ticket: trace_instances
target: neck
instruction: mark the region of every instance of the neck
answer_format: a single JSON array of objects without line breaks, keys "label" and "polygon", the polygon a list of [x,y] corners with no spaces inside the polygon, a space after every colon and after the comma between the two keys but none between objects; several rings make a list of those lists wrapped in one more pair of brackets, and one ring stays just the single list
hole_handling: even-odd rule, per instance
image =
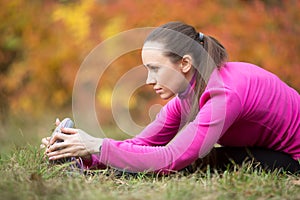
[{"label": "neck", "polygon": [[190,77],[186,77],[187,80],[189,80],[189,83],[184,91],[178,94],[179,98],[186,98],[190,92],[195,86],[195,84],[196,74],[194,70],[193,69],[193,74],[190,74]]},{"label": "neck", "polygon": [[185,77],[188,81],[188,82],[192,82],[191,81],[195,74],[195,69],[194,68],[190,68],[192,69],[187,73]]}]

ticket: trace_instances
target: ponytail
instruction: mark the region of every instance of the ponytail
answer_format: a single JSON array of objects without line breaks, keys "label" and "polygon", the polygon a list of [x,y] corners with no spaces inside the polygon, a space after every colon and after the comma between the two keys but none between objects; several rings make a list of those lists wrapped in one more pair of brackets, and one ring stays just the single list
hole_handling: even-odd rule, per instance
[{"label": "ponytail", "polygon": [[224,47],[218,40],[211,36],[204,36],[203,39],[203,46],[206,51],[208,54],[213,60],[217,68],[220,68],[224,63],[227,59],[228,56],[227,53],[226,49]]},{"label": "ponytail", "polygon": [[227,52],[223,45],[217,40],[214,37],[205,35],[203,33],[199,33],[199,41],[206,53],[206,56],[201,56],[200,62],[198,66],[202,69],[197,69],[195,73],[197,73],[196,76],[196,85],[194,89],[194,95],[191,103],[191,107],[190,112],[187,118],[187,123],[193,121],[198,113],[199,111],[199,100],[205,89],[210,76],[212,72],[215,68],[219,68],[218,69],[222,67],[226,61],[228,57]]}]

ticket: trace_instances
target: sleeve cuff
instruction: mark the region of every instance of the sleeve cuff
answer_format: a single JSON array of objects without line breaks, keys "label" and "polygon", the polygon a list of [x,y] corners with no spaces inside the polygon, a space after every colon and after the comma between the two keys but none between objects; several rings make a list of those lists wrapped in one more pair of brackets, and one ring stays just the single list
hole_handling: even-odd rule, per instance
[{"label": "sleeve cuff", "polygon": [[102,163],[100,162],[101,150],[102,146],[100,146],[99,149],[100,150],[99,153],[95,154],[92,154],[90,159],[87,159],[83,160],[83,163],[84,169],[90,170],[88,169],[104,169],[107,167]]}]

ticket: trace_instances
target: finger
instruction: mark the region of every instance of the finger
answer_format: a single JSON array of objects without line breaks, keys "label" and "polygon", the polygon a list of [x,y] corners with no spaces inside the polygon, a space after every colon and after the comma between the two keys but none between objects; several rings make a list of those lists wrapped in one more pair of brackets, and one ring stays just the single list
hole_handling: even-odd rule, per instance
[{"label": "finger", "polygon": [[56,147],[56,150],[51,152],[47,152],[47,155],[50,159],[50,157],[57,156],[63,154],[69,154],[71,156],[79,156],[80,153],[78,152],[82,151],[82,148],[77,146],[72,146],[72,144],[70,148],[70,145],[66,145],[68,146],[65,146],[65,148],[59,148],[57,149]]},{"label": "finger", "polygon": [[51,152],[58,151],[60,149],[64,148],[64,144],[63,143],[65,142],[58,142],[60,143],[57,142],[47,148],[46,151],[47,154]]},{"label": "finger", "polygon": [[55,124],[57,127],[60,123],[60,122],[59,118],[56,118]]},{"label": "finger", "polygon": [[49,145],[53,145],[57,140],[65,140],[66,139],[68,135],[62,133],[56,132],[50,140]]},{"label": "finger", "polygon": [[59,151],[63,149],[66,149],[68,147],[73,145],[74,144],[69,144],[65,142],[57,142],[53,144],[54,145],[49,146],[47,150],[46,149],[46,153],[54,152],[55,151]]},{"label": "finger", "polygon": [[66,134],[74,134],[78,133],[78,129],[70,128],[62,128],[61,131]]},{"label": "finger", "polygon": [[[50,157],[56,156],[59,155],[68,153],[72,156],[79,156],[83,155],[84,150],[85,152],[85,147],[81,146],[77,146],[76,144],[66,145],[64,145],[64,149],[63,146],[59,144],[59,145],[54,148],[57,150],[53,151],[47,151],[47,156]],[[62,148],[58,148],[61,147],[62,147]]]},{"label": "finger", "polygon": [[70,153],[64,153],[66,154],[62,154],[49,156],[49,160],[56,160],[69,157],[72,157],[72,154]]},{"label": "finger", "polygon": [[46,137],[48,138],[43,138],[41,142],[43,143],[40,145],[44,144],[42,145],[48,146],[49,144],[50,137]]},{"label": "finger", "polygon": [[64,148],[60,148],[54,147],[56,148],[52,148],[52,150],[49,149],[45,152],[47,152],[47,156],[49,157],[58,155],[68,153],[70,153],[70,149]]},{"label": "finger", "polygon": [[40,149],[42,149],[46,147],[46,145],[45,144],[41,144],[40,147]]}]

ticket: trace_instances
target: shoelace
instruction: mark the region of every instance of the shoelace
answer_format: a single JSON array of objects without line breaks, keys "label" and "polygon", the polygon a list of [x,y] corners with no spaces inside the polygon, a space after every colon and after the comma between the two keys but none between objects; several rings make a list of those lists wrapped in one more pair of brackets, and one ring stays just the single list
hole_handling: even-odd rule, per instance
[{"label": "shoelace", "polygon": [[73,157],[71,157],[71,162],[75,162],[72,164],[70,164],[70,167],[71,171],[75,171],[79,170],[80,173],[83,173],[84,169],[84,165],[81,157],[77,158]]}]

